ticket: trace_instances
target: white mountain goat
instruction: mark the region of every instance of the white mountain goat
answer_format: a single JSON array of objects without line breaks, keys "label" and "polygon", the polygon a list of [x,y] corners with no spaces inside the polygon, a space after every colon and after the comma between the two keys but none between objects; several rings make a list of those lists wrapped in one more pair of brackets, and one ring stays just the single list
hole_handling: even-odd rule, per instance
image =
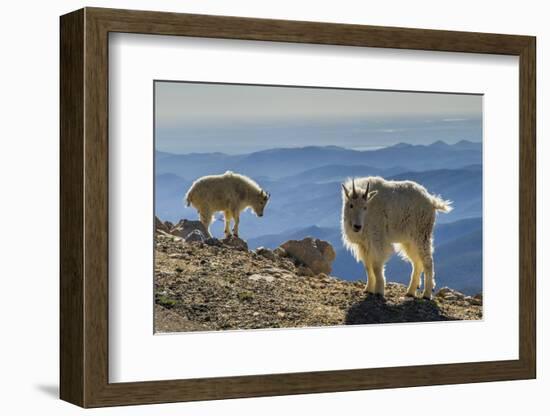
[{"label": "white mountain goat", "polygon": [[214,214],[220,211],[224,213],[225,223],[224,233],[227,238],[231,235],[230,226],[231,219],[234,219],[233,235],[238,237],[239,221],[240,213],[247,208],[251,208],[258,217],[262,217],[270,196],[267,192],[261,189],[257,183],[247,176],[228,171],[224,174],[205,176],[196,180],[189,189],[185,197],[188,206],[192,205],[199,212],[200,220],[208,231]]},{"label": "white mountain goat", "polygon": [[433,257],[433,230],[437,211],[448,212],[452,211],[451,202],[430,194],[424,187],[412,181],[389,181],[379,177],[365,177],[342,184],[343,189],[342,196],[343,201],[341,222],[342,236],[345,247],[352,252],[357,261],[363,262],[368,276],[366,292],[384,296],[385,283],[384,266],[394,251],[394,247],[400,251],[401,257],[411,263],[412,269],[407,295],[414,297],[420,285],[420,274],[424,271],[424,298],[431,299],[433,288],[435,287]]}]

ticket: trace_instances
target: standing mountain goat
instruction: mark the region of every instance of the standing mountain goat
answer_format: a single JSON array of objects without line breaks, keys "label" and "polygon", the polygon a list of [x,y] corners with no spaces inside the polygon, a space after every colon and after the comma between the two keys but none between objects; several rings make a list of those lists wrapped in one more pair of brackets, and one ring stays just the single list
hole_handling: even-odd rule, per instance
[{"label": "standing mountain goat", "polygon": [[420,274],[424,271],[424,298],[431,299],[433,289],[435,285],[434,275],[432,238],[436,211],[448,212],[452,210],[451,203],[431,194],[422,186],[412,181],[387,181],[380,177],[368,177],[349,181],[343,185],[342,197],[343,201],[341,223],[343,243],[352,252],[357,261],[362,261],[368,274],[367,292],[384,295],[385,283],[384,266],[394,251],[393,245],[396,244],[403,259],[408,260],[412,266],[412,272],[406,296],[415,296],[417,290],[420,286]]},{"label": "standing mountain goat", "polygon": [[188,206],[192,205],[198,211],[201,221],[210,234],[209,227],[212,221],[213,214],[219,211],[224,212],[225,222],[225,227],[224,232],[226,237],[231,236],[230,227],[231,218],[234,220],[233,235],[238,237],[239,218],[241,211],[249,207],[255,212],[258,217],[262,217],[265,207],[268,202],[270,195],[260,188],[258,184],[250,178],[246,176],[227,171],[225,174],[205,176],[198,179],[192,184],[185,197]]}]

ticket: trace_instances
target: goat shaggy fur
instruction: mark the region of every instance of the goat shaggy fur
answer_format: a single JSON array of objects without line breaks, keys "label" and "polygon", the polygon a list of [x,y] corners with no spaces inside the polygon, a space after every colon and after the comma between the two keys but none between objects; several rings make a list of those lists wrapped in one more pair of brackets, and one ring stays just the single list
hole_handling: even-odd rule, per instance
[{"label": "goat shaggy fur", "polygon": [[188,206],[193,206],[198,212],[201,221],[210,234],[209,228],[214,214],[220,211],[224,213],[225,223],[224,233],[227,238],[231,235],[230,226],[231,219],[234,219],[233,235],[238,237],[239,222],[240,213],[247,208],[251,208],[258,217],[262,217],[270,195],[259,187],[258,183],[246,176],[228,171],[224,174],[205,176],[198,179],[192,184],[185,197]]},{"label": "goat shaggy fur", "polygon": [[433,258],[433,230],[437,211],[448,212],[452,209],[451,202],[430,194],[424,187],[412,181],[389,181],[379,177],[367,177],[348,181],[342,185],[342,207],[341,226],[343,243],[356,259],[364,264],[368,277],[366,291],[384,296],[385,283],[384,266],[396,249],[400,252],[401,257],[412,265],[412,271],[407,292],[407,296],[415,296],[420,284],[420,274],[424,272],[424,284],[423,297],[430,299],[435,286]]}]

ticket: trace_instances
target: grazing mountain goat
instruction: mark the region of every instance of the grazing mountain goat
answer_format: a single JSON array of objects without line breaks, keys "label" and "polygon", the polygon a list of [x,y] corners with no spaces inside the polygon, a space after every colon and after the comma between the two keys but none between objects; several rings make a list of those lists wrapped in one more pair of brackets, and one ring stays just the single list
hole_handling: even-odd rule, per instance
[{"label": "grazing mountain goat", "polygon": [[414,297],[420,285],[420,274],[424,271],[424,298],[431,299],[433,289],[435,285],[434,276],[432,236],[437,211],[448,212],[452,210],[451,201],[446,201],[437,196],[431,195],[423,186],[411,181],[387,181],[380,177],[367,177],[349,181],[342,185],[343,189],[342,196],[343,202],[341,222],[342,236],[345,247],[352,252],[357,261],[362,261],[368,275],[366,291],[383,296],[385,287],[384,266],[394,251],[393,244],[397,246],[403,259],[408,260],[412,266],[412,273],[406,295]]},{"label": "grazing mountain goat", "polygon": [[258,184],[250,178],[246,176],[227,171],[225,174],[205,176],[196,180],[189,189],[185,197],[188,206],[192,205],[198,211],[201,221],[210,234],[209,227],[212,221],[213,214],[219,211],[224,212],[225,224],[224,232],[226,237],[231,236],[230,227],[231,218],[234,220],[233,235],[238,237],[239,220],[240,212],[249,207],[255,212],[258,217],[262,217],[265,207],[268,202],[270,195],[260,188]]}]

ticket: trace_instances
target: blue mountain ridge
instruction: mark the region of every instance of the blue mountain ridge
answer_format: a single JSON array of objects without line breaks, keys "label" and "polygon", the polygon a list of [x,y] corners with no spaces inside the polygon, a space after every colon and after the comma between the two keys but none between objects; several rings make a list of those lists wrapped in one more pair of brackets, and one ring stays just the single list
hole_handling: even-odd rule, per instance
[{"label": "blue mountain ridge", "polygon": [[[194,153],[179,155],[156,151],[155,202],[155,214],[161,219],[175,222],[182,218],[197,219],[197,211],[184,205],[183,197],[194,180],[203,175],[221,173],[230,170],[251,176],[272,195],[264,217],[260,219],[246,210],[241,216],[241,234],[252,248],[259,246],[274,247],[287,240],[312,236],[330,241],[337,252],[333,274],[348,280],[364,279],[364,270],[342,246],[339,228],[341,205],[341,182],[350,177],[377,175],[396,180],[413,180],[425,186],[429,192],[453,201],[454,210],[450,213],[438,215],[435,237],[435,255],[438,286],[447,285],[470,294],[481,291],[481,245],[482,185],[481,144],[464,140],[453,144],[440,141],[427,145],[414,145],[403,143],[377,150],[360,151],[334,146],[273,149],[240,155],[229,155],[221,153]],[[390,281],[407,282],[411,266],[396,257],[387,264],[387,272]],[[223,221],[215,221],[211,229],[214,235],[221,236],[223,232]]]},{"label": "blue mountain ridge", "polygon": [[406,170],[425,170],[458,168],[465,165],[481,164],[481,144],[472,142],[441,146],[436,142],[431,145],[411,145],[403,146],[399,144],[376,150],[361,151],[332,146],[311,146],[299,148],[279,148],[238,155],[229,155],[221,153],[197,153],[167,156],[164,152],[156,158],[156,174],[169,173],[192,179],[209,174],[223,173],[227,170],[233,170],[253,177],[264,176],[275,178],[297,174],[306,170],[329,165],[364,165],[384,169],[399,166]]}]

